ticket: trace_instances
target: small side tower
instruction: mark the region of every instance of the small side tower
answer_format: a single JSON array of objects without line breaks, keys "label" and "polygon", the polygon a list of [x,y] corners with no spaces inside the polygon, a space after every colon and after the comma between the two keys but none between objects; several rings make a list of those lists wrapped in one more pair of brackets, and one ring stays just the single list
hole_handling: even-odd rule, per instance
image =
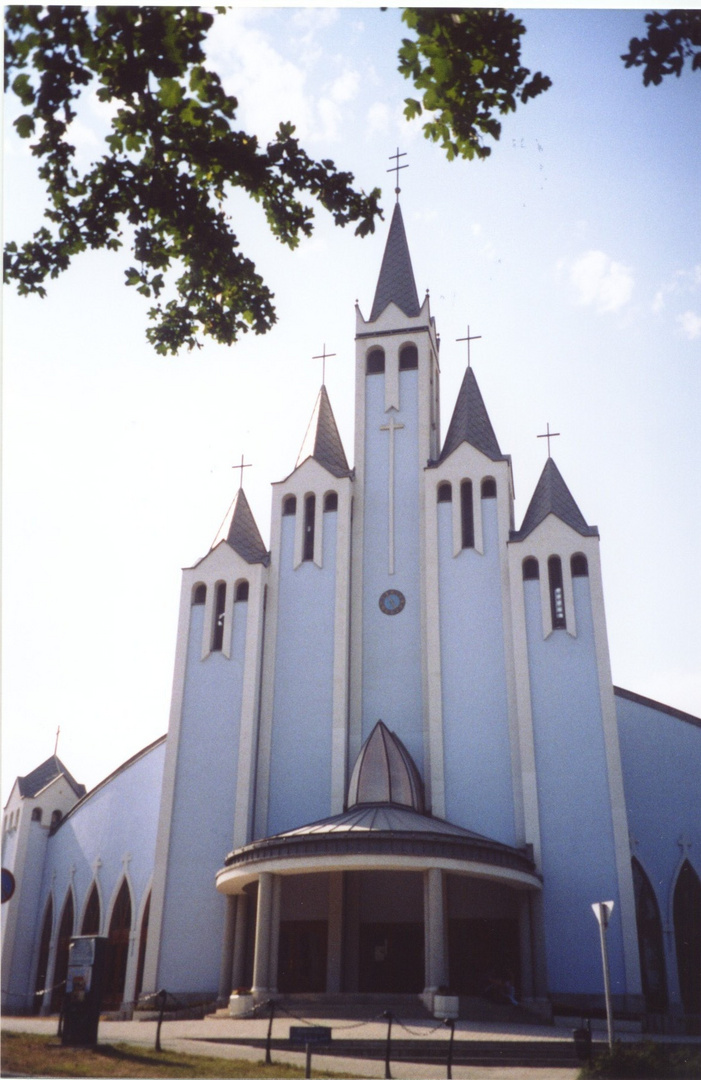
[{"label": "small side tower", "polygon": [[[217,993],[216,975],[219,970],[226,921],[224,900],[211,886],[224,853],[234,844],[247,842],[251,836],[262,640],[269,557],[241,487],[207,556],[183,573],[172,701],[157,840],[154,881],[144,979],[145,994],[164,987],[176,994],[204,995]],[[209,927],[205,936],[195,932],[193,912],[199,925]]]},{"label": "small side tower", "polygon": [[597,528],[588,525],[552,458],[548,457],[520,529],[511,535],[509,551],[517,699],[522,762],[526,840],[533,844],[535,861],[547,884],[542,897],[548,984],[552,997],[566,1003],[568,993],[600,994],[601,968],[592,903],[606,899],[616,902],[608,937],[612,992],[629,1011],[635,1011],[641,993],[634,898],[622,774],[607,638]]}]

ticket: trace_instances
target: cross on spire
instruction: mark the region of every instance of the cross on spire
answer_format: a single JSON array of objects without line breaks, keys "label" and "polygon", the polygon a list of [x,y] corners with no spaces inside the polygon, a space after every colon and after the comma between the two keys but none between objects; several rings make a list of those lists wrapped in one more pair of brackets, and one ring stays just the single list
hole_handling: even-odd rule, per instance
[{"label": "cross on spire", "polygon": [[471,365],[470,348],[470,342],[473,340],[477,340],[481,339],[482,335],[477,335],[471,336],[470,331],[470,327],[468,323],[467,332],[467,336],[462,338],[456,339],[457,342],[467,341],[468,359],[468,369]]},{"label": "cross on spire", "polygon": [[550,450],[550,439],[554,437],[558,437],[561,433],[551,433],[549,429],[549,423],[547,423],[546,428],[547,429],[545,434],[541,434],[536,437],[541,438],[547,438],[548,454],[549,459],[551,455]]},{"label": "cross on spire", "polygon": [[251,463],[244,463],[244,456],[242,453],[240,465],[231,466],[233,470],[240,470],[240,476],[239,491],[242,487],[243,473],[243,469],[247,467],[252,467]]},{"label": "cross on spire", "polygon": [[54,752],[54,756],[56,756],[57,755],[57,751],[60,732],[60,724],[57,728],[55,742]]},{"label": "cross on spire", "polygon": [[336,356],[336,354],[327,354],[325,350],[325,344],[324,342],[322,354],[316,356],[311,359],[322,359],[322,385],[325,385],[325,368],[326,360]]},{"label": "cross on spire", "polygon": [[406,152],[399,152],[398,147],[395,154],[389,156],[389,160],[396,160],[396,164],[390,168],[387,172],[396,172],[395,187],[395,193],[397,197],[397,202],[400,191],[399,182],[399,171],[410,166],[407,164],[399,165],[399,157],[406,156]]}]

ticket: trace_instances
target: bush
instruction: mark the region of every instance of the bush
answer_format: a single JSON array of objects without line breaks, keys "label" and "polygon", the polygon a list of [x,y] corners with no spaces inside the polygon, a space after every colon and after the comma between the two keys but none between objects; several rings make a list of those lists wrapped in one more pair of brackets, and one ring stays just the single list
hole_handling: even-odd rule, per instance
[{"label": "bush", "polygon": [[596,1052],[591,1064],[586,1066],[580,1073],[580,1079],[597,1078],[604,1080],[697,1080],[701,1075],[701,1051],[687,1047],[674,1048],[649,1042],[640,1044],[627,1044],[615,1043],[612,1051]]}]

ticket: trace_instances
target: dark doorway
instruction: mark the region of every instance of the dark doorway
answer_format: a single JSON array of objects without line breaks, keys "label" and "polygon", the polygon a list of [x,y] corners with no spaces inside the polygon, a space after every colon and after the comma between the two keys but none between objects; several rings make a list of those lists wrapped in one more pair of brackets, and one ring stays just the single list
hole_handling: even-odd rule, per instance
[{"label": "dark doorway", "polygon": [[378,993],[420,993],[424,987],[424,932],[422,923],[368,923],[360,925],[359,988],[361,992]]},{"label": "dark doorway", "polygon": [[68,965],[68,958],[70,939],[74,931],[74,906],[72,892],[69,892],[65,902],[59,930],[53,981],[53,991],[51,1001],[51,1012],[59,1012],[63,1009],[64,991]]},{"label": "dark doorway", "polygon": [[450,987],[453,992],[470,996],[480,996],[484,994],[490,979],[511,979],[518,995],[520,991],[520,965],[518,923],[516,919],[449,919],[449,959]]},{"label": "dark doorway", "polygon": [[46,986],[46,979],[48,968],[53,919],[53,903],[50,895],[45,913],[41,937],[33,1006],[33,1010],[35,1014],[39,1012],[43,1003]]},{"label": "dark doorway", "polygon": [[325,991],[326,983],[328,924],[324,919],[313,921],[281,921],[280,928],[278,987],[281,992],[290,993],[316,993]]},{"label": "dark doorway", "polygon": [[129,890],[126,879],[124,879],[116,899],[110,923],[105,969],[103,997],[102,1004],[105,1009],[117,1009],[121,1006],[124,991],[131,925],[132,908]]},{"label": "dark doorway", "polygon": [[648,878],[638,860],[634,858],[632,864],[640,963],[643,992],[647,1010],[651,1012],[665,1012],[667,1008],[667,993],[662,926],[657,900]]},{"label": "dark doorway", "polygon": [[674,894],[673,909],[676,948],[680,988],[685,1014],[701,1014],[701,912],[701,882],[689,861],[685,860],[679,874]]}]

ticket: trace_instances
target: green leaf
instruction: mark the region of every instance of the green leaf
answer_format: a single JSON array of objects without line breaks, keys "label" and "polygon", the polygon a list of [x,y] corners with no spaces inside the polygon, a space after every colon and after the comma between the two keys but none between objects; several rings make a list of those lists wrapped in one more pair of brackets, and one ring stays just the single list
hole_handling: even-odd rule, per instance
[{"label": "green leaf", "polygon": [[27,114],[23,114],[13,122],[18,134],[22,138],[27,138],[33,134],[35,130],[35,123],[33,117]]}]

